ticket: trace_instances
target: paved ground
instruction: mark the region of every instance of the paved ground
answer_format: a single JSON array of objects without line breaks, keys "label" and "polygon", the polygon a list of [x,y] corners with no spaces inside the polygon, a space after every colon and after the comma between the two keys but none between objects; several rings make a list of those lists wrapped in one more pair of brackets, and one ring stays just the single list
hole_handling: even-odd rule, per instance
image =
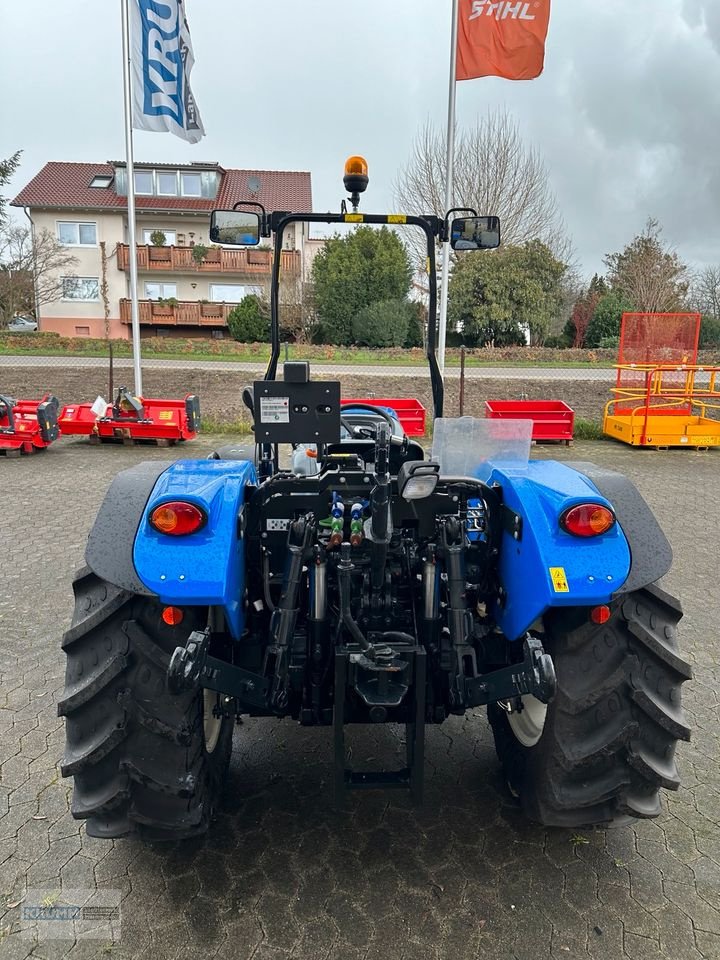
[{"label": "paved ground", "polygon": [[[468,365],[465,376],[469,379],[521,380],[550,380],[611,381],[615,379],[616,371],[607,368],[537,367],[479,367]],[[143,369],[201,370],[212,371],[253,372],[264,371],[267,363],[261,362],[253,363],[213,360],[143,359]],[[314,359],[311,365],[319,367],[326,376],[347,373],[358,376],[367,375],[380,375],[386,377],[415,378],[428,378],[427,365],[413,366],[326,364]],[[0,370],[4,367],[18,368],[63,366],[73,368],[107,368],[107,358],[72,357],[0,356]],[[128,358],[117,358],[114,362],[115,368],[132,368],[132,360]],[[460,366],[447,366],[446,377],[460,378]]]},{"label": "paved ground", "polygon": [[[683,648],[695,665],[696,679],[684,689],[695,740],[679,749],[684,789],[666,797],[662,818],[606,833],[545,830],[524,821],[503,790],[483,712],[429,731],[427,803],[416,812],[399,795],[359,795],[342,815],[330,806],[330,731],[303,732],[289,722],[252,721],[237,729],[230,780],[219,819],[204,842],[166,847],[89,839],[68,813],[69,784],[58,778],[64,736],[55,706],[64,673],[58,638],[70,619],[72,570],[80,564],[89,526],[108,483],[117,470],[141,459],[167,456],[167,451],[90,447],[66,439],[38,457],[0,463],[3,496],[0,601],[0,958],[179,958],[377,960],[600,958],[691,960],[720,958],[720,644],[717,627],[717,534],[720,518],[720,454],[659,453],[601,444],[578,444],[569,456],[600,461],[631,474],[657,512],[676,549],[676,563],[667,585],[682,597],[686,611],[682,632]],[[50,889],[50,905],[62,887],[119,890],[123,898],[119,942],[53,940],[34,945],[17,931],[27,887]],[[366,760],[403,749],[395,730],[353,733],[354,757]],[[205,440],[191,447],[196,456],[209,449]]]}]

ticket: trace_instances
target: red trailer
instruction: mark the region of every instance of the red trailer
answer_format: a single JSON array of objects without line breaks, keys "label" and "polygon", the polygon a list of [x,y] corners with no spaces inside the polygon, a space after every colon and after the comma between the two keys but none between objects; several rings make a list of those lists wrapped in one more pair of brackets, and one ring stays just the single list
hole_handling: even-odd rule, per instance
[{"label": "red trailer", "polygon": [[381,398],[373,397],[367,398],[342,399],[341,403],[342,407],[351,407],[355,404],[369,404],[380,407],[386,408],[390,411],[395,413],[401,425],[407,436],[424,436],[426,429],[426,409],[418,399],[412,398]]},{"label": "red trailer", "polygon": [[58,423],[59,401],[53,396],[48,394],[40,400],[16,400],[0,395],[0,449],[8,457],[18,457],[23,453],[30,454],[47,447],[59,436]]},{"label": "red trailer", "polygon": [[68,404],[63,409],[59,418],[60,431],[65,436],[86,436],[93,442],[120,440],[125,443],[131,444],[137,441],[151,441],[164,446],[195,438],[200,428],[200,410],[198,396],[188,395],[182,400],[155,399],[134,397],[126,388],[120,388],[114,402],[106,405],[105,412],[97,413],[97,403]]},{"label": "red trailer", "polygon": [[533,424],[532,440],[537,441],[564,441],[568,446],[573,439],[574,425],[574,412],[564,401],[554,400],[492,400],[485,403],[485,418],[499,419],[531,420]]}]

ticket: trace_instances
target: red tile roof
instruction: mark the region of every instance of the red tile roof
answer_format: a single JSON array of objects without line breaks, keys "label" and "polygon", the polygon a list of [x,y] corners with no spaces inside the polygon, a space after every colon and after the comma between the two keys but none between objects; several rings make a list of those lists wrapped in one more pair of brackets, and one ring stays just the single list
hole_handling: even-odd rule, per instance
[{"label": "red tile roof", "polygon": [[[248,170],[218,168],[221,176],[219,191],[216,200],[181,197],[135,196],[137,209],[195,211],[200,212],[209,211],[216,207],[226,208],[243,199],[262,203],[268,211],[281,210],[312,211],[311,176],[309,172]],[[127,207],[127,198],[116,195],[114,182],[109,188],[95,188],[88,186],[95,176],[114,175],[113,165],[106,163],[48,162],[13,201],[11,205],[38,208],[101,209]],[[250,195],[248,180],[253,177],[260,181],[260,189],[256,195]],[[178,164],[177,169],[198,170],[198,166]],[[149,165],[136,165],[147,170]]]}]

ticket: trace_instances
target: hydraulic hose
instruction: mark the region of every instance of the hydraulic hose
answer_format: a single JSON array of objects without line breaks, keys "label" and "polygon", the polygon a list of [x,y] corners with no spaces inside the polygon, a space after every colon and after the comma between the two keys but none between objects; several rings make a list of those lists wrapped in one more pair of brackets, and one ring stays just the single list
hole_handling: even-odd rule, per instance
[{"label": "hydraulic hose", "polygon": [[375,464],[375,485],[370,496],[371,519],[370,524],[370,539],[372,544],[371,559],[371,583],[373,594],[378,595],[384,585],[387,550],[391,535],[390,524],[390,488],[389,455],[390,435],[388,426],[380,424],[377,429]]},{"label": "hydraulic hose", "polygon": [[351,574],[355,567],[350,558],[351,544],[345,541],[341,546],[341,559],[337,566],[341,620],[353,640],[358,643],[364,652],[371,656],[374,654],[374,648],[361,631],[359,626],[352,616],[351,607]]}]

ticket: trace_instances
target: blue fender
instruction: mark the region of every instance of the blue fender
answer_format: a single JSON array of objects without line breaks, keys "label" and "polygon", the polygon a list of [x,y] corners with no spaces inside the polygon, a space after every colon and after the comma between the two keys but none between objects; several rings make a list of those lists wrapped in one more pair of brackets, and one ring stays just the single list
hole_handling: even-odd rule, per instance
[{"label": "blue fender", "polygon": [[[220,606],[224,611],[230,632],[237,640],[244,630],[244,611],[242,605],[245,575],[245,560],[239,516],[246,499],[247,487],[257,483],[254,465],[246,461],[182,460],[174,463],[159,476],[145,506],[134,544],[133,561],[137,576],[150,592],[157,595],[163,604],[182,606]],[[149,516],[158,505],[174,499],[181,499],[195,504],[207,514],[207,523],[201,530],[185,537],[173,537],[159,533],[150,526]]]},{"label": "blue fender", "polygon": [[515,539],[512,523],[506,524],[502,536],[499,561],[499,577],[504,596],[493,613],[496,621],[510,641],[521,638],[537,618],[553,607],[576,606],[592,606],[609,603],[628,578],[631,566],[631,551],[625,534],[619,522],[603,535],[585,539],[568,534],[559,526],[559,517],[567,509],[582,502],[594,502],[613,507],[588,477],[560,463],[549,461],[532,461],[525,466],[491,465],[485,482],[501,485],[505,507],[521,519],[521,535]]}]

